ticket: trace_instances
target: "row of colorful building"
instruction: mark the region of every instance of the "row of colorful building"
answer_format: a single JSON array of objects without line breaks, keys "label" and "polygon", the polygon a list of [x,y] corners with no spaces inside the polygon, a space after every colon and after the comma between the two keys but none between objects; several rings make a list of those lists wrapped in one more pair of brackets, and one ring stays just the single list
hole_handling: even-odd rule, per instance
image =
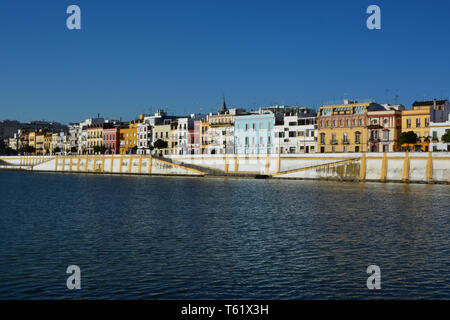
[{"label": "row of colorful building", "polygon": [[[192,114],[188,116],[170,116],[161,110],[152,115],[140,115],[138,119],[130,122],[113,121],[98,117],[87,119],[80,123],[71,123],[65,132],[56,132],[19,130],[9,141],[9,145],[12,149],[21,150],[23,146],[28,146],[32,153],[39,155],[64,154],[148,154],[156,152],[163,155],[206,154],[246,154],[305,153],[374,152],[422,151],[450,151],[449,144],[442,141],[442,136],[450,130],[450,105],[448,100],[416,101],[408,111],[403,105],[378,104],[374,102],[361,102],[345,100],[343,104],[321,106],[317,112],[306,107],[294,106],[284,106],[262,107],[255,111],[247,111],[243,109],[228,109],[224,100],[218,114]],[[399,140],[400,133],[413,131],[419,139],[413,144],[401,144]]]}]

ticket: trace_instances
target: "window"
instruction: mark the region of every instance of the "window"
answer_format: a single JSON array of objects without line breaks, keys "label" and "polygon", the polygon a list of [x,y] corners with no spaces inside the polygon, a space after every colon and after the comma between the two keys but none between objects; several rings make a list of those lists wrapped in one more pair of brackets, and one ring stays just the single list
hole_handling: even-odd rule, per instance
[{"label": "window", "polygon": [[245,131],[248,131],[249,127],[249,125],[247,124],[245,124]]},{"label": "window", "polygon": [[416,127],[419,128],[420,128],[421,124],[420,118],[417,118],[416,121]]},{"label": "window", "polygon": [[268,145],[272,144],[271,143],[271,138],[272,137],[268,136]]},{"label": "window", "polygon": [[350,121],[348,118],[347,123],[347,127],[350,127],[351,122]]},{"label": "window", "polygon": [[252,129],[255,130],[256,130],[256,125],[254,122],[252,125]]},{"label": "window", "polygon": [[411,128],[411,119],[407,119],[406,124],[407,122],[407,128]]},{"label": "window", "polygon": [[337,120],[334,120],[333,122],[333,126],[336,127],[337,127]]},{"label": "window", "polygon": [[429,127],[430,120],[431,119],[427,118],[425,120],[425,127]]},{"label": "window", "polygon": [[389,132],[390,131],[387,130],[383,131],[383,140],[387,141],[388,139],[389,141]]},{"label": "window", "polygon": [[320,136],[320,142],[321,144],[325,144],[325,133],[321,133]]},{"label": "window", "polygon": [[355,132],[355,143],[358,144],[360,143],[360,132]]}]

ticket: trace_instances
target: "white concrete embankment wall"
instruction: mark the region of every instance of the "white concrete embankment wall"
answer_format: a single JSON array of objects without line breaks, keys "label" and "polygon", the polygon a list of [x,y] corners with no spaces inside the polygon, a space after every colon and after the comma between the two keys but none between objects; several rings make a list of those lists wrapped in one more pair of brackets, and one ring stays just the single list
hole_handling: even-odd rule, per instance
[{"label": "white concrete embankment wall", "polygon": [[[237,175],[265,175],[281,179],[328,179],[343,180],[413,182],[432,183],[450,183],[450,153],[342,153],[340,154],[319,154],[247,155],[179,155],[169,156],[170,160],[166,161],[148,156],[130,155],[67,156],[65,157],[57,156],[0,157],[3,162],[25,169],[37,171],[75,172],[107,173],[140,174],[183,175],[206,175],[210,174]],[[208,169],[215,171],[210,173]]]},{"label": "white concrete embankment wall", "polygon": [[150,156],[126,155],[122,156],[118,155],[99,155],[97,156],[43,156],[38,157],[34,156],[22,157],[0,157],[1,160],[14,166],[28,165],[30,170],[37,171],[58,172],[93,173],[146,174],[161,175],[204,175],[200,171],[164,161],[156,159]]}]

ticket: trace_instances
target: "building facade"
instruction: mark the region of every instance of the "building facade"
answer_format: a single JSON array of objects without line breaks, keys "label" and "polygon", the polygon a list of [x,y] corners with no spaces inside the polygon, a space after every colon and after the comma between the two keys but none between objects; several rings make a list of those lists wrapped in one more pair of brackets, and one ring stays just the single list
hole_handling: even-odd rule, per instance
[{"label": "building facade", "polygon": [[269,154],[274,153],[274,137],[275,115],[270,112],[262,114],[255,114],[239,116],[236,116],[234,120],[235,150],[235,154],[251,154],[255,155],[262,154]]},{"label": "building facade", "polygon": [[283,114],[281,120],[276,119],[274,133],[274,149],[276,153],[315,153],[317,148],[317,121],[315,112],[311,111],[310,112],[291,115],[287,114]]},{"label": "building facade", "polygon": [[431,140],[430,147],[430,151],[437,152],[450,152],[450,144],[443,141],[442,140],[442,136],[449,132],[450,132],[450,116],[449,114],[447,121],[443,122],[430,122]]},{"label": "building facade", "polygon": [[151,152],[150,148],[152,147],[152,143],[153,139],[152,134],[152,126],[148,123],[143,122],[145,123],[139,123],[137,126],[137,153],[140,154],[150,154]]},{"label": "building facade", "polygon": [[119,127],[112,127],[108,128],[106,126],[103,130],[103,144],[105,148],[105,154],[119,154],[120,152],[120,131]]},{"label": "building facade", "polygon": [[371,110],[386,110],[382,106],[371,102],[361,103],[354,101],[345,100],[343,105],[329,105],[320,107],[317,120],[318,130],[318,152],[322,153],[349,152],[367,152],[368,148],[367,113]]},{"label": "building facade", "polygon": [[399,136],[401,132],[401,122],[403,106],[398,106],[382,105],[386,110],[376,110],[368,112],[368,152],[397,152],[401,151],[401,146],[399,142]]},{"label": "building facade", "polygon": [[168,120],[163,122],[163,124],[155,125],[153,128],[153,139],[152,143],[154,147],[156,141],[159,140],[166,142],[168,147],[163,149],[157,149],[153,152],[155,152],[159,155],[168,155],[170,152],[170,145],[171,141],[170,137],[171,131],[171,120]]}]

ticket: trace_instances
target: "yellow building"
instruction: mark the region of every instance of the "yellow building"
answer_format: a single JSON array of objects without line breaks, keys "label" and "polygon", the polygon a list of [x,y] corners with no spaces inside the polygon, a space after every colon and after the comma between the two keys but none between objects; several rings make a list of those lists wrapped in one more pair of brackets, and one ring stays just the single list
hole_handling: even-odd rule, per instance
[{"label": "yellow building", "polygon": [[168,124],[155,125],[153,129],[153,143],[158,140],[162,140],[168,143],[168,148],[156,151],[161,155],[165,155],[169,154],[170,139],[171,127],[170,123],[166,123]]},{"label": "yellow building", "polygon": [[53,134],[51,133],[46,133],[44,136],[44,154],[46,155],[50,155],[52,152],[52,138]]},{"label": "yellow building", "polygon": [[323,106],[319,108],[317,124],[318,126],[318,152],[322,153],[329,152],[367,152],[368,146],[367,114],[369,110],[385,110],[383,106],[373,103],[360,103],[352,101],[346,101],[341,105],[333,105]]},{"label": "yellow building", "polygon": [[34,151],[33,154],[36,154],[37,149],[36,146],[36,132],[33,131],[28,134],[28,146],[29,146],[35,149],[35,153]]},{"label": "yellow building", "polygon": [[431,101],[415,101],[411,110],[402,110],[402,132],[414,131],[419,139],[415,145],[402,145],[402,150],[417,151],[429,151],[430,139],[431,141],[430,125],[431,117],[433,110],[440,111],[444,109],[445,100],[439,101],[435,100]]},{"label": "yellow building", "polygon": [[[87,128],[87,154],[95,154],[94,147],[99,147],[103,146],[103,125],[92,125],[88,127]],[[101,152],[97,152],[98,155]]]},{"label": "yellow building", "polygon": [[[61,149],[60,138],[60,134],[56,133],[53,133],[52,136],[52,138],[50,150],[51,154],[53,154],[58,153],[54,151],[57,148]],[[58,151],[60,152],[64,151],[62,150]]]},{"label": "yellow building", "polygon": [[41,130],[39,130],[39,131],[35,133],[36,155],[44,155],[45,153],[45,148],[44,144],[45,140],[45,132],[44,132]]},{"label": "yellow building", "polygon": [[135,150],[133,153],[133,151],[137,145],[137,123],[133,122],[131,122],[125,127],[121,127],[119,136],[120,138],[120,154],[128,154],[135,153]]},{"label": "yellow building", "polygon": [[204,154],[208,154],[209,142],[209,122],[206,120],[202,120],[201,131],[201,153]]},{"label": "yellow building", "polygon": [[170,123],[169,142],[168,149],[169,147],[169,154],[177,154],[178,138],[178,121],[175,120]]}]

